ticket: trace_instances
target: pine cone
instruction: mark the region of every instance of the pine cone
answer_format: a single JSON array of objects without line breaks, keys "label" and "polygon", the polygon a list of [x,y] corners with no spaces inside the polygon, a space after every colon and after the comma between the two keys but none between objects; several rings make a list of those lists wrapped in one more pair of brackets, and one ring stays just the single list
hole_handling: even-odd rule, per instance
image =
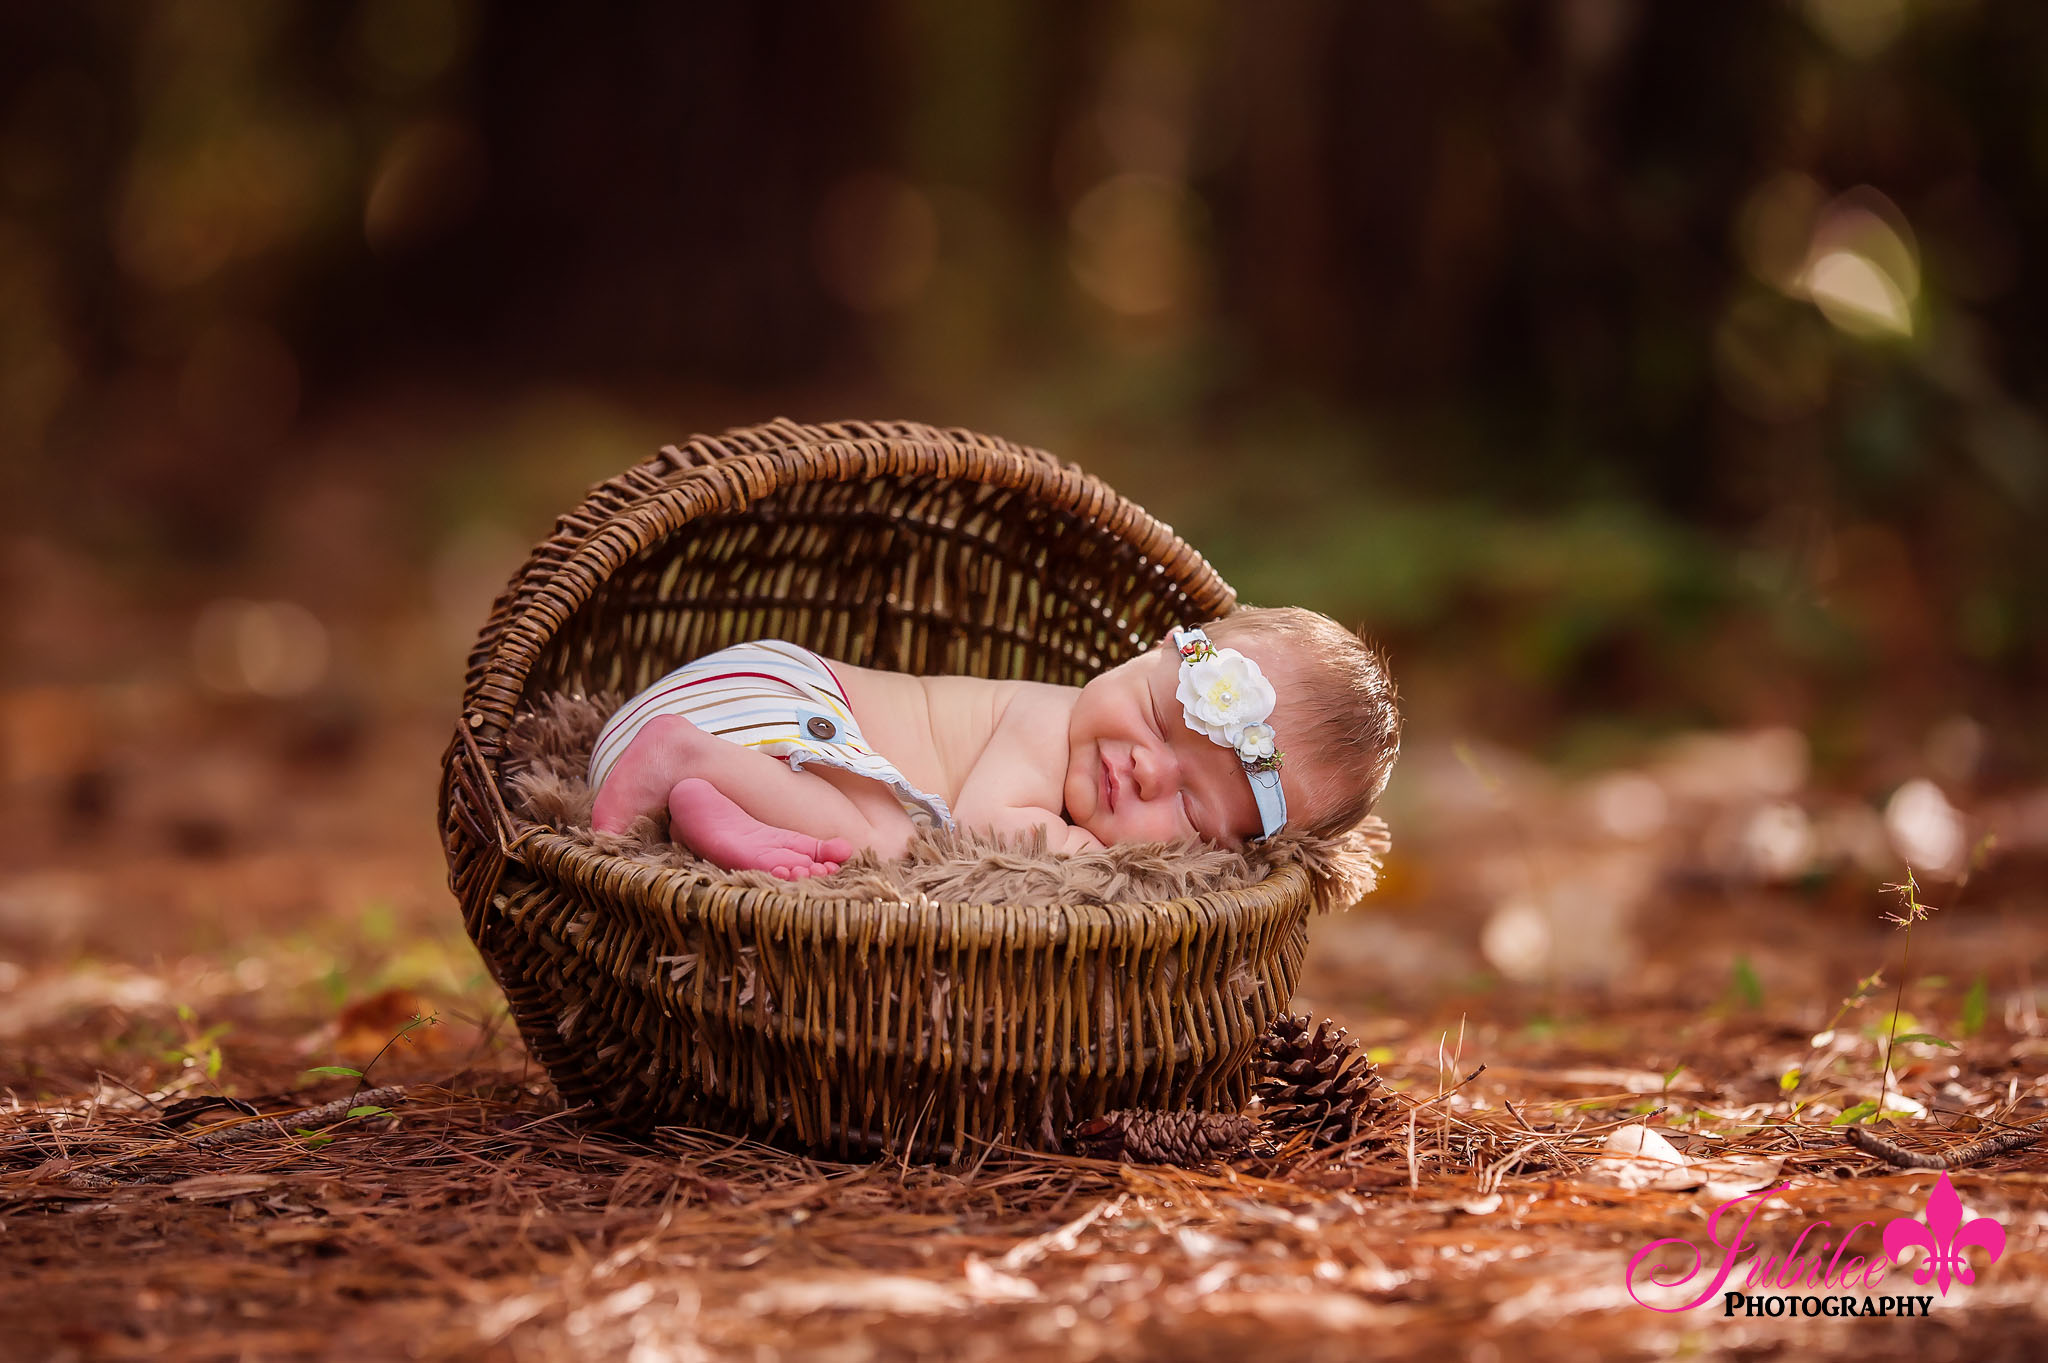
[{"label": "pine cone", "polygon": [[1261,1039],[1255,1091],[1270,1127],[1281,1137],[1306,1130],[1315,1146],[1345,1144],[1377,1121],[1391,1100],[1382,1088],[1376,1069],[1344,1028],[1326,1019],[1311,1031],[1307,1017],[1283,1014],[1275,1018]]},{"label": "pine cone", "polygon": [[1091,1157],[1138,1163],[1189,1165],[1244,1154],[1257,1123],[1238,1114],[1195,1111],[1117,1110],[1076,1124],[1070,1136],[1076,1152]]}]

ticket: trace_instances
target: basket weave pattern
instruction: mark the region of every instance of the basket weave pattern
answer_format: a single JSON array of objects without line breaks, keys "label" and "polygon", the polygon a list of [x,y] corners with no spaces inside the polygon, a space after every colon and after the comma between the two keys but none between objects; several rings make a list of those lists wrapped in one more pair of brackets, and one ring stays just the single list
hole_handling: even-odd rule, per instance
[{"label": "basket weave pattern", "polygon": [[781,891],[707,886],[675,871],[606,855],[508,814],[498,786],[504,741],[515,715],[545,692],[634,692],[681,663],[743,640],[778,636],[859,665],[920,674],[966,674],[1076,685],[1155,642],[1169,626],[1227,614],[1235,597],[1207,563],[1166,526],[1074,466],[992,437],[903,423],[803,426],[781,421],[672,447],[599,487],[537,548],[497,602],[470,656],[461,721],[445,758],[439,819],[453,891],[528,1045],[566,1100],[620,1127],[680,1121],[839,1154],[959,1155],[988,1140],[1050,1146],[1073,1120],[1120,1108],[1238,1108],[1248,1096],[1256,1040],[1289,998],[1307,945],[1308,874],[1289,861],[1261,882],[1172,902],[1048,907],[814,902]]}]

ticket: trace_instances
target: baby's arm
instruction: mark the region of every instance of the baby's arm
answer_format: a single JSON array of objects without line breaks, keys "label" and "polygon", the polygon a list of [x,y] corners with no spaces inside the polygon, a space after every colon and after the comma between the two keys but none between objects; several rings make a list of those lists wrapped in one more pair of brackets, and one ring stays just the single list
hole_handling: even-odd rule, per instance
[{"label": "baby's arm", "polygon": [[1066,823],[1062,816],[1047,809],[1027,806],[1002,809],[985,819],[972,820],[962,817],[958,820],[964,826],[978,827],[1000,834],[1021,833],[1035,827],[1044,827],[1047,831],[1047,847],[1049,851],[1069,853],[1102,848],[1104,844],[1085,828]]},{"label": "baby's arm", "polygon": [[1104,845],[1084,828],[1067,824],[1060,814],[1067,752],[1065,710],[1026,691],[1013,694],[963,783],[954,811],[959,824],[1005,835],[1044,826],[1049,850],[1068,853],[1099,848]]}]

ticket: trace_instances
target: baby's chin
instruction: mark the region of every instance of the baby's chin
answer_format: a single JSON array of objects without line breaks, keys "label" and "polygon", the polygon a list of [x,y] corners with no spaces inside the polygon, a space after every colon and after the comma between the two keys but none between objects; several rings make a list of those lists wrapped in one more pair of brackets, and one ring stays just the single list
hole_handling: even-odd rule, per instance
[{"label": "baby's chin", "polygon": [[[1091,794],[1085,774],[1077,769],[1081,764],[1077,762],[1075,749],[1070,744],[1067,764],[1061,788],[1063,811],[1070,823],[1080,823],[1073,813],[1078,799],[1085,807]],[[1092,793],[1099,796],[1099,787]]]}]

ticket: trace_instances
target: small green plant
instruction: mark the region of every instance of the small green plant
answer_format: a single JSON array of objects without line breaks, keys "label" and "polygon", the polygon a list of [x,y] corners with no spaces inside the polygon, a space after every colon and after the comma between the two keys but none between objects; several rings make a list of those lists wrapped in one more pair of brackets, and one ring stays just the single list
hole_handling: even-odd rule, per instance
[{"label": "small green plant", "polygon": [[179,1004],[174,1012],[183,1030],[182,1037],[170,1038],[168,1046],[160,1054],[166,1062],[186,1068],[199,1068],[209,1080],[217,1080],[224,1065],[219,1040],[231,1031],[229,1024],[217,1023],[202,1030],[197,1028],[195,1011],[188,1005]]},{"label": "small green plant", "polygon": [[1737,954],[1731,968],[1730,990],[1741,1007],[1749,1011],[1760,1011],[1764,1003],[1763,990],[1760,979],[1746,954]]},{"label": "small green plant", "polygon": [[[343,1065],[324,1065],[309,1068],[302,1073],[309,1076],[354,1078],[357,1082],[351,1098],[364,1091],[369,1073],[398,1040],[406,1040],[410,1045],[410,1035],[419,1028],[438,1024],[438,1013],[424,1016],[416,1014],[384,1043],[362,1069]],[[302,1127],[295,1131],[308,1149],[316,1149],[331,1143],[334,1138],[331,1134]],[[346,1119],[385,1116],[390,1110],[380,1104],[352,1104],[346,1111]]]},{"label": "small green plant", "polygon": [[1980,973],[1972,983],[1962,1002],[1959,1024],[1960,1034],[1967,1038],[1975,1037],[1983,1031],[1988,1012],[1988,978]]},{"label": "small green plant", "polygon": [[336,1008],[340,1007],[349,994],[348,973],[339,960],[331,962],[320,978],[320,987],[329,1005]]},{"label": "small green plant", "polygon": [[392,904],[382,899],[370,899],[363,904],[357,918],[358,934],[366,941],[375,945],[384,945],[393,941],[397,933],[397,914]]},{"label": "small green plant", "polygon": [[[357,1080],[356,1092],[361,1092],[365,1086],[369,1072],[398,1041],[405,1040],[410,1044],[410,1034],[421,1027],[439,1025],[438,1013],[423,1015],[416,1014],[384,1043],[362,1069],[339,1065],[326,1065],[308,1068],[303,1074],[330,1077],[351,1077]],[[367,1105],[350,1109],[349,1117],[379,1115],[385,1112],[384,1108]]]},{"label": "small green plant", "polygon": [[[1821,1047],[1831,1041],[1836,1031],[1853,1011],[1860,1009],[1883,983],[1881,969],[1859,980],[1851,994],[1843,999],[1825,1027],[1816,1035],[1805,1057],[1781,1074],[1779,1089],[1789,1099],[1809,1077],[1809,1068]],[[1792,1110],[1795,1114],[1809,1099],[1796,1102]],[[1835,1062],[1831,1060],[1822,1069],[1832,1068]]]},{"label": "small green plant", "polygon": [[[1900,976],[1891,1017],[1887,1026],[1886,1043],[1880,1069],[1880,1091],[1876,1106],[1881,1109],[1888,1092],[1893,1051],[1899,1038],[1895,1035],[1899,1021],[1905,983],[1910,961],[1910,951],[1913,926],[1938,910],[1936,906],[1923,904],[1919,899],[1917,882],[1909,865],[1905,883],[1884,886],[1885,890],[1899,898],[1899,911],[1884,913],[1884,919],[1905,930],[1906,937],[1902,955]],[[1908,1039],[1925,1035],[1913,1032]]]}]

